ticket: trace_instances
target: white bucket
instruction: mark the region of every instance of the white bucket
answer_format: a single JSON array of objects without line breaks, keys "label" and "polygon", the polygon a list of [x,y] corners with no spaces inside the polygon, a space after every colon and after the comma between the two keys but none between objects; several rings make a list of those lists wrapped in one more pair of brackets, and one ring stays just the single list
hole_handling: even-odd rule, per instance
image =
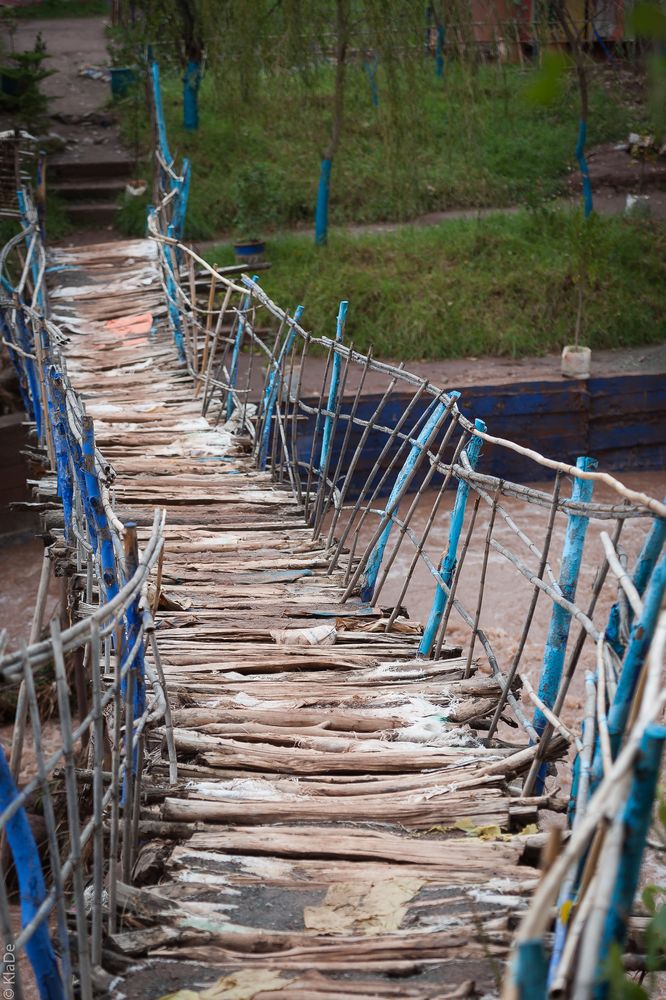
[{"label": "white bucket", "polygon": [[574,345],[568,345],[563,348],[561,360],[561,374],[565,377],[583,379],[589,378],[591,361],[591,350],[587,347],[577,347]]}]

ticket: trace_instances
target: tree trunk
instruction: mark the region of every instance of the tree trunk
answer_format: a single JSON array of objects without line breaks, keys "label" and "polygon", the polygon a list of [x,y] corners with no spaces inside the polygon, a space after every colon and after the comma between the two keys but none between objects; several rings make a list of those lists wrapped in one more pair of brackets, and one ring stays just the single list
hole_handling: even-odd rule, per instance
[{"label": "tree trunk", "polygon": [[315,218],[315,243],[322,246],[327,242],[328,230],[328,210],[332,162],[339,146],[343,122],[344,102],[344,90],[346,71],[346,57],[349,29],[349,0],[336,0],[336,67],[333,118],[330,140],[322,158]]},{"label": "tree trunk", "polygon": [[185,66],[183,78],[183,126],[187,131],[197,131],[199,123],[198,95],[201,78],[201,69],[203,46],[199,38],[197,21],[192,0],[178,0],[178,5],[180,12],[182,25],[183,51]]}]

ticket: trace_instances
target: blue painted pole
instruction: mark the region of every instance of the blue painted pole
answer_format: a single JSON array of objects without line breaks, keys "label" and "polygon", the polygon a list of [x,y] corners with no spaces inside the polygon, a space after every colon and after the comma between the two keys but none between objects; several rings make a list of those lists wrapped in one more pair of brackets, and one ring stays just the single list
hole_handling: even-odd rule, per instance
[{"label": "blue painted pole", "polygon": [[379,95],[376,77],[378,65],[378,58],[375,56],[372,60],[365,58],[363,64],[370,83],[371,99],[372,103],[375,108],[379,108]]},{"label": "blue painted pole", "polygon": [[[662,551],[666,537],[666,518],[654,518],[652,527],[642,547],[634,568],[632,579],[637,591],[641,597],[644,592],[655,565]],[[605,635],[606,639],[621,658],[624,654],[625,648],[620,635],[620,606],[616,602],[611,609]],[[632,606],[627,603],[627,620],[630,627],[632,623],[634,614]]]},{"label": "blue painted pole", "polygon": [[[173,273],[173,263],[168,245],[165,250],[165,258],[167,265],[166,283],[168,302],[168,309],[172,327],[174,340],[178,351],[179,356],[182,361],[186,361],[186,355],[179,308],[177,302],[176,282]],[[172,223],[167,228],[167,235],[172,238],[175,238],[175,229]]]},{"label": "blue painted pole", "polygon": [[299,322],[304,309],[303,305],[298,305],[294,313],[293,321],[270,377],[264,397],[264,421],[258,461],[259,468],[263,470],[266,466],[268,450],[270,441],[273,414],[278,394],[280,378],[284,375],[282,367],[284,360],[292,348],[296,335],[296,326]]},{"label": "blue painted pole", "polygon": [[315,243],[318,245],[326,245],[328,236],[328,212],[330,185],[330,181],[332,162],[331,158],[323,158],[321,162],[320,176],[315,215]]},{"label": "blue painted pole", "polygon": [[360,596],[362,601],[367,602],[371,600],[384,553],[393,525],[398,508],[393,509],[425,451],[429,448],[430,441],[436,432],[447,409],[444,403],[440,402],[435,408],[412,446],[405,462],[397,477],[388,499],[384,513],[389,515],[389,519],[368,559],[361,581]]},{"label": "blue painted pole", "polygon": [[[31,357],[25,357],[24,366],[31,402],[31,409],[30,416],[34,418],[38,440],[43,441],[43,417],[41,405],[41,396],[39,379],[34,362]],[[32,337],[23,318],[21,311],[17,308],[16,315],[16,327],[21,348],[25,352],[31,354],[35,351]]]},{"label": "blue painted pole", "polygon": [[169,150],[163,108],[161,92],[159,67],[157,62],[153,61],[150,68],[151,74],[154,107],[155,111],[156,123],[161,154],[167,164],[172,163],[172,157]]},{"label": "blue painted pole", "polygon": [[[246,323],[246,319],[245,315],[250,306],[251,299],[251,295],[249,292],[244,298],[241,307],[241,315],[239,316],[229,373],[229,380],[230,386],[235,388],[237,378],[239,359]],[[233,394],[229,391],[227,395],[226,406],[226,417],[228,421],[231,417],[234,406]],[[252,282],[259,283],[260,277],[255,274],[252,278]]]},{"label": "blue painted pole", "polygon": [[[20,807],[6,823],[4,828],[13,858],[19,885],[22,928],[26,927],[33,919],[46,898],[46,887],[36,844],[24,808]],[[44,918],[24,946],[35,975],[41,1000],[64,1000],[65,995],[48,930],[48,919]],[[17,798],[19,793],[13,780],[4,752],[0,748],[0,814],[4,812]]]},{"label": "blue painted pole", "polygon": [[[666,589],[666,554],[654,569],[644,598],[642,615],[632,628],[614,699],[608,715],[608,729],[613,757],[617,756],[628,719],[632,701],[645,659],[648,653]],[[593,773],[598,777],[598,769],[596,765]],[[595,765],[599,764],[595,754]]]},{"label": "blue painted pole", "polygon": [[189,197],[191,177],[191,166],[189,158],[185,157],[183,160],[182,177],[178,201],[178,224],[176,228],[176,232],[179,240],[183,239],[185,231],[186,220]]},{"label": "blue painted pole", "polygon": [[[538,693],[540,698],[548,708],[553,708],[561,680],[571,622],[571,613],[556,603],[553,608],[544,654]],[[559,583],[563,597],[572,603],[575,599],[578,579],[589,518],[581,515],[569,515],[562,556]],[[590,502],[593,494],[593,481],[575,478],[571,498],[575,502]],[[580,457],[576,463],[577,470],[593,471],[598,465],[596,458]],[[547,720],[539,709],[534,712],[533,725],[538,734],[543,733]],[[541,775],[537,781],[538,788],[533,794],[541,794],[542,780]]]},{"label": "blue painted pole", "polygon": [[638,884],[643,853],[651,822],[652,811],[666,733],[666,727],[654,723],[646,728],[635,767],[629,794],[623,813],[624,841],[618,871],[604,928],[599,954],[598,982],[593,994],[595,1000],[605,1000],[608,994],[608,982],[605,977],[603,964],[613,943],[623,947],[626,937],[627,925]]},{"label": "blue painted pole", "polygon": [[437,27],[437,33],[435,55],[435,72],[437,77],[440,78],[444,76],[445,60],[444,56],[445,34],[445,29],[444,25],[440,24]]},{"label": "blue painted pole", "polygon": [[198,94],[202,76],[200,63],[194,60],[189,60],[183,76],[183,125],[186,131],[194,131],[198,129],[199,125]]},{"label": "blue painted pole", "polygon": [[84,471],[86,486],[100,547],[100,557],[106,602],[110,601],[119,591],[115,557],[112,540],[111,531],[103,505],[97,472],[95,466],[95,451],[93,419],[84,415],[82,422],[82,447]]},{"label": "blue painted pole", "polygon": [[585,155],[585,148],[587,128],[586,122],[581,119],[579,123],[578,137],[575,154],[578,162],[582,180],[584,218],[588,218],[593,210],[593,200],[591,182],[588,164]]},{"label": "blue painted pole", "polygon": [[64,395],[54,383],[60,382],[62,378],[53,366],[49,370],[49,377],[47,383],[51,389],[47,396],[47,400],[56,458],[56,467],[58,490],[63,506],[65,538],[68,543],[71,539],[73,504],[73,481],[70,467],[66,428],[65,423],[67,414],[63,410]]},{"label": "blue painted pole", "polygon": [[[136,723],[144,713],[146,704],[144,646],[142,640],[139,644],[128,672],[121,682],[121,693],[125,698],[129,677],[132,677],[132,706],[133,718]],[[143,619],[140,609],[140,594],[127,607],[125,619],[125,627],[122,632],[121,643],[121,662],[125,667],[133,647],[139,638]],[[127,521],[124,540],[125,558],[125,582],[129,581],[136,572],[138,565],[138,549],[135,523]],[[138,767],[138,749],[135,745],[132,756],[132,773],[136,775]],[[123,788],[123,802],[125,798],[125,782]]]},{"label": "blue painted pole", "polygon": [[517,988],[519,1000],[546,1000],[548,964],[543,943],[541,939],[519,942],[512,963],[512,971],[514,983]]},{"label": "blue painted pole", "polygon": [[[319,467],[321,473],[325,470],[330,446],[335,407],[336,407],[342,358],[339,353],[335,351],[333,359],[331,379],[327,403],[327,413],[324,424]],[[348,300],[340,300],[336,326],[336,343],[342,343],[348,307]]]},{"label": "blue painted pole", "polygon": [[[447,549],[439,568],[440,575],[449,589],[451,585],[457,564],[457,550],[464,519],[469,487],[463,479],[458,484],[455,501],[451,515]],[[447,602],[447,594],[438,583],[429,617],[417,652],[420,657],[429,656],[438,631]],[[472,469],[476,468],[482,445],[482,438],[473,435],[468,442],[465,450]],[[475,430],[486,432],[486,425],[481,419],[475,419]]]}]

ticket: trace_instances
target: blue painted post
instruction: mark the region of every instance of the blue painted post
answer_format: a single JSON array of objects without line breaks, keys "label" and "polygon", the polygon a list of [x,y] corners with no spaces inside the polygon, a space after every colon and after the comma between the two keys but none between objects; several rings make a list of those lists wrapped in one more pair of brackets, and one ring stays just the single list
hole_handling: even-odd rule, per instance
[{"label": "blue painted post", "polygon": [[[46,888],[38,852],[24,807],[20,807],[6,823],[4,828],[13,858],[19,885],[22,927],[26,927],[32,920],[46,898]],[[65,995],[48,930],[48,920],[44,918],[25,945],[25,949],[35,974],[41,1000],[64,1000]],[[4,752],[0,748],[0,814],[5,812],[17,798],[19,794],[12,777]]]},{"label": "blue painted post", "polygon": [[[245,329],[246,321],[245,315],[250,305],[251,299],[251,295],[249,292],[244,298],[241,305],[241,313],[239,317],[229,373],[229,381],[230,387],[235,387],[237,378],[239,359]],[[232,394],[230,390],[227,395],[226,406],[226,417],[228,421],[233,413],[234,402]],[[252,278],[252,282],[259,283],[260,277],[255,274]]]},{"label": "blue painted post", "polygon": [[627,924],[638,884],[642,858],[650,826],[656,787],[659,776],[661,759],[666,735],[666,727],[654,723],[646,728],[635,767],[628,799],[623,812],[624,840],[619,867],[604,928],[599,954],[599,968],[598,983],[594,991],[594,1000],[605,1000],[608,993],[608,983],[604,976],[603,964],[613,942],[622,947],[625,943]]},{"label": "blue painted post", "polygon": [[299,322],[304,309],[303,305],[298,305],[294,313],[293,321],[270,377],[264,397],[264,421],[257,466],[262,470],[266,468],[267,457],[270,440],[273,413],[277,399],[280,379],[284,376],[282,365],[293,345],[296,335],[296,326]]},{"label": "blue painted post", "polygon": [[[544,654],[538,693],[540,698],[548,708],[552,708],[555,702],[562,674],[571,622],[571,613],[555,603],[553,609]],[[570,602],[574,602],[589,518],[581,515],[569,515],[562,556],[559,583],[562,596]],[[592,500],[594,481],[575,478],[571,497],[573,501],[588,503]],[[575,466],[582,471],[593,471],[598,465],[596,458],[579,457]],[[539,709],[534,712],[533,725],[538,734],[543,733],[547,720]],[[541,794],[543,784],[541,774],[534,794]]]},{"label": "blue painted post", "polygon": [[105,597],[107,602],[113,598],[119,591],[118,584],[115,557],[110,529],[102,501],[100,488],[95,465],[95,451],[93,419],[84,415],[82,422],[82,447],[84,471],[86,486],[100,547],[100,556],[103,580],[106,593]]},{"label": "blue painted post", "polygon": [[326,245],[328,236],[328,207],[329,201],[330,181],[332,162],[331,158],[323,158],[321,162],[320,176],[315,215],[315,243],[318,245]]},{"label": "blue painted post", "polygon": [[[133,719],[136,723],[145,712],[146,702],[144,649],[143,639],[139,645],[129,670],[121,683],[121,693],[125,698],[130,675],[132,679],[132,707]],[[124,628],[122,632],[121,645],[121,661],[124,666],[127,662],[131,651],[139,637],[143,621],[140,605],[141,599],[139,593],[127,609]],[[138,565],[138,547],[135,522],[127,522],[125,526],[124,546],[125,558],[125,582],[129,581],[136,572]],[[136,775],[138,767],[138,748],[134,747],[132,758],[132,774]]]},{"label": "blue painted post", "polygon": [[177,239],[182,240],[184,235],[189,197],[191,176],[191,166],[189,158],[185,157],[183,160],[182,179],[179,185],[179,191],[176,203],[176,211],[174,214],[174,229]]},{"label": "blue painted post", "polygon": [[[167,265],[166,283],[168,302],[168,308],[174,339],[178,352],[179,356],[182,361],[186,361],[186,355],[180,315],[177,300],[176,282],[173,273],[173,263],[171,256],[170,247],[165,247],[165,258]],[[175,230],[173,224],[170,224],[167,229],[167,235],[173,239],[175,236]]]},{"label": "blue painted post", "polygon": [[512,971],[514,983],[517,989],[519,1000],[546,1000],[548,964],[542,939],[519,942],[512,963]]},{"label": "blue painted post", "polygon": [[[35,362],[29,357],[24,357],[23,362],[31,403],[29,414],[35,422],[38,440],[42,441],[43,426],[41,404],[41,396],[39,378],[35,368]],[[21,311],[17,308],[16,315],[16,326],[21,349],[31,355],[34,351],[34,344],[23,318]]]},{"label": "blue painted post", "polygon": [[[666,554],[654,569],[644,599],[642,616],[633,626],[614,699],[608,715],[608,729],[613,757],[617,756],[629,715],[631,704],[646,656],[648,652],[666,589]],[[599,776],[599,762],[595,756],[594,778]]]},{"label": "blue painted post", "polygon": [[[458,484],[455,501],[451,515],[447,549],[439,568],[439,572],[447,587],[451,586],[457,563],[457,550],[464,519],[469,486],[463,479]],[[447,594],[438,583],[429,617],[418,650],[418,657],[429,656],[438,631],[447,602]],[[482,445],[482,438],[473,435],[468,442],[465,450],[472,469],[476,468]],[[483,420],[475,419],[475,429],[483,433],[487,428]]]},{"label": "blue painted post", "polygon": [[578,162],[581,174],[582,182],[584,217],[588,218],[593,210],[593,200],[591,183],[588,164],[585,155],[585,149],[587,126],[586,122],[581,119],[579,123],[578,137],[575,154]]},{"label": "blue painted post", "polygon": [[[652,527],[643,545],[635,564],[632,580],[639,594],[642,595],[666,541],[666,518],[654,518]],[[615,603],[611,609],[605,635],[606,639],[621,658],[624,654],[625,647],[621,640],[620,631],[620,617],[619,604]],[[631,627],[634,613],[632,607],[627,605],[627,619]]]},{"label": "blue painted post", "polygon": [[153,95],[153,99],[160,150],[163,158],[167,164],[171,164],[172,158],[169,149],[162,103],[159,66],[154,60],[151,64],[151,75]]},{"label": "blue painted post", "polygon": [[[336,408],[342,356],[336,351],[333,358],[331,379],[327,403],[327,413],[324,424],[320,457],[319,470],[323,473],[326,467],[334,418],[333,414]],[[336,343],[342,343],[348,307],[348,300],[340,300],[336,326]]]},{"label": "blue painted post", "polygon": [[47,402],[53,434],[53,439],[56,458],[56,468],[58,487],[58,492],[63,504],[65,539],[68,543],[71,539],[71,532],[73,505],[73,483],[69,460],[69,454],[66,425],[66,412],[64,412],[64,395],[57,384],[62,378],[53,366],[49,370],[49,383],[52,390],[48,393]]},{"label": "blue painted post", "polygon": [[[43,297],[41,291],[37,291],[37,283],[39,276],[39,265],[36,254],[33,254],[31,261],[31,273],[33,281],[33,286],[36,292],[35,303],[38,307],[43,307]],[[18,205],[22,218],[22,224],[24,228],[28,227],[30,224],[27,211],[27,206],[24,189],[19,188],[17,191],[17,199]],[[24,240],[28,248],[32,238],[29,233]]]},{"label": "blue painted post", "polygon": [[438,24],[437,29],[437,34],[435,54],[435,68],[436,76],[439,78],[443,77],[445,65],[444,51],[445,39],[445,28],[443,24]]},{"label": "blue painted post", "polygon": [[375,108],[379,108],[379,95],[376,77],[378,65],[378,59],[376,55],[372,60],[368,58],[364,59],[363,65],[369,80],[370,86],[372,104]]},{"label": "blue painted post", "polygon": [[183,76],[183,125],[186,130],[191,131],[197,130],[199,125],[198,100],[198,93],[202,77],[200,62],[189,60]]},{"label": "blue painted post", "polygon": [[415,470],[417,465],[430,443],[430,440],[436,432],[447,407],[441,401],[435,408],[413,445],[390,493],[384,513],[389,515],[389,520],[368,559],[361,581],[360,595],[363,602],[371,601],[386,545],[392,529],[397,508],[393,508]]}]

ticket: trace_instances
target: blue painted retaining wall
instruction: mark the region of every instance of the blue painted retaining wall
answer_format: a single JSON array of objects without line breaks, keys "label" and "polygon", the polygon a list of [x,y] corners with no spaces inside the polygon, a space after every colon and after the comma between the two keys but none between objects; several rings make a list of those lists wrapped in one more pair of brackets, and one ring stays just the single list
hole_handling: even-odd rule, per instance
[{"label": "blue painted retaining wall", "polygon": [[[487,424],[489,433],[532,448],[549,457],[574,464],[578,455],[587,454],[598,458],[600,470],[619,471],[645,471],[666,469],[666,374],[649,374],[591,378],[587,380],[535,381],[508,384],[461,387],[460,408],[469,419],[480,418]],[[478,468],[481,472],[521,481],[549,478],[548,471],[508,449],[485,445]],[[370,473],[385,443],[386,435],[378,431],[371,433],[355,473],[355,481],[359,488]],[[410,397],[395,395],[384,408],[381,421],[386,427],[394,427]],[[300,426],[299,459],[306,463],[309,459],[314,424],[314,417]],[[381,395],[365,395],[358,405],[357,416],[369,420],[379,403]],[[345,430],[344,421],[338,421],[329,469],[335,469]],[[346,455],[349,462],[362,433],[360,428],[352,432]],[[414,420],[421,416],[428,400],[414,408]],[[352,403],[350,399],[343,403],[343,412],[349,412]],[[422,473],[411,483],[411,489],[417,489]],[[393,484],[388,480],[382,493],[387,494]],[[383,467],[390,463],[390,456],[385,456]]]}]

